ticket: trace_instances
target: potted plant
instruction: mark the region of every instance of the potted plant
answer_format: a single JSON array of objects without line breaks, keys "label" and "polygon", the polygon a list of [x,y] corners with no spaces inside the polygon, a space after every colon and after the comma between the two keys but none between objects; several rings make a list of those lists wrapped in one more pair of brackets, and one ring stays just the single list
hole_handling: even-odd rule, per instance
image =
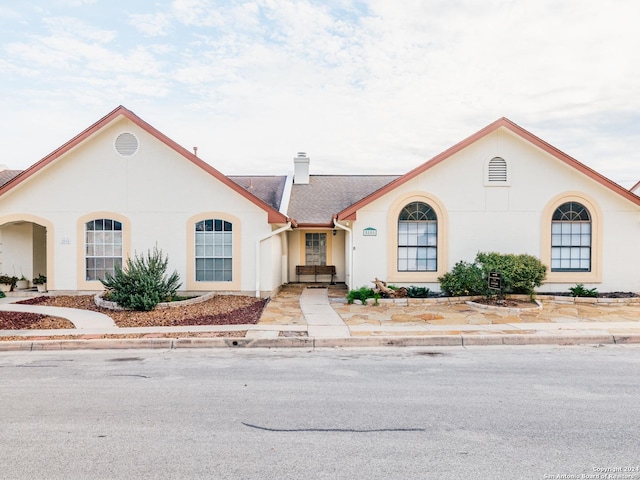
[{"label": "potted plant", "polygon": [[0,290],[4,292],[9,292],[14,287],[15,287],[18,279],[14,276],[4,275],[0,275]]},{"label": "potted plant", "polygon": [[47,290],[47,277],[44,275],[40,274],[35,278],[33,280],[33,284],[36,285],[38,292],[46,292]]},{"label": "potted plant", "polygon": [[29,280],[23,275],[17,280],[16,284],[16,288],[22,290],[28,289],[29,287]]}]

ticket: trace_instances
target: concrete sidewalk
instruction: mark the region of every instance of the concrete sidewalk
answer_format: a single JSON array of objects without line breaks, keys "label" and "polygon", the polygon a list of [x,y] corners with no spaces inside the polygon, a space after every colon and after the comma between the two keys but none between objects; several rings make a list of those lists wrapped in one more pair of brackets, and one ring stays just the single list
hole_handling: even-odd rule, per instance
[{"label": "concrete sidewalk", "polygon": [[[259,323],[252,325],[160,327],[119,328],[107,315],[81,310],[11,304],[2,298],[0,310],[27,311],[68,318],[77,329],[0,331],[0,337],[9,337],[18,341],[0,341],[0,350],[14,349],[71,348],[141,348],[216,347],[290,347],[404,346],[533,344],[601,344],[640,343],[640,303],[616,303],[612,305],[601,305],[594,303],[576,304],[567,299],[567,303],[543,302],[542,308],[520,309],[492,309],[465,303],[390,301],[374,305],[347,305],[346,290],[328,286],[324,288],[288,285],[268,303]],[[199,338],[180,338],[189,333]],[[237,336],[238,332],[246,332],[244,338]],[[145,338],[121,338],[128,335]],[[97,338],[115,336],[120,338]]]}]

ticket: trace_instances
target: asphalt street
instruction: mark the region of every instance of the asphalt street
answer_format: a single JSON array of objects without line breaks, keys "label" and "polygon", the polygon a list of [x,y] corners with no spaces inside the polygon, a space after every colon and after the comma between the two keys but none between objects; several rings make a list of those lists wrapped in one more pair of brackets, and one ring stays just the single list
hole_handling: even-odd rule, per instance
[{"label": "asphalt street", "polygon": [[582,478],[616,468],[616,478],[640,479],[640,448],[640,346],[588,346],[450,347],[365,349],[138,350],[116,351],[0,352],[0,402],[2,409],[0,462],[2,479],[173,479],[178,478],[311,479],[502,478],[517,479]]}]

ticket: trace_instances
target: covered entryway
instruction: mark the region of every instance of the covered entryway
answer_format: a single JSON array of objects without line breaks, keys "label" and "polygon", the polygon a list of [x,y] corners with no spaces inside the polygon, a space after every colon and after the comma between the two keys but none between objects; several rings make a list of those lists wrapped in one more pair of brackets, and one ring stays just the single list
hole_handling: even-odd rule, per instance
[{"label": "covered entryway", "polygon": [[328,284],[345,282],[345,273],[344,248],[345,236],[343,231],[335,229],[319,228],[301,228],[288,232],[289,242],[289,257],[290,261],[289,272],[289,281],[299,283],[321,283]]},{"label": "covered entryway", "polygon": [[46,221],[29,216],[12,216],[0,218],[0,274],[18,277],[25,277],[30,282],[39,275],[50,276],[48,265],[50,245],[48,239],[48,230]]}]

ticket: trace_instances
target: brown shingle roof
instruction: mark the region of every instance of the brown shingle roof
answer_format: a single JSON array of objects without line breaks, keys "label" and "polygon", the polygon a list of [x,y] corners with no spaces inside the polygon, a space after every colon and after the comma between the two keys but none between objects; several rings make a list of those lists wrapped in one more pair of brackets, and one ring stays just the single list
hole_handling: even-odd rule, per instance
[{"label": "brown shingle roof", "polygon": [[22,172],[22,170],[2,170],[4,171],[0,171],[0,186],[4,185],[5,184],[10,181]]},{"label": "brown shingle roof", "polygon": [[279,210],[286,181],[286,176],[228,176],[228,178],[254,195],[275,209]]},{"label": "brown shingle roof", "polygon": [[291,197],[287,214],[300,225],[332,225],[332,216],[381,188],[400,176],[396,175],[310,175],[308,184],[294,184],[292,188]]}]

